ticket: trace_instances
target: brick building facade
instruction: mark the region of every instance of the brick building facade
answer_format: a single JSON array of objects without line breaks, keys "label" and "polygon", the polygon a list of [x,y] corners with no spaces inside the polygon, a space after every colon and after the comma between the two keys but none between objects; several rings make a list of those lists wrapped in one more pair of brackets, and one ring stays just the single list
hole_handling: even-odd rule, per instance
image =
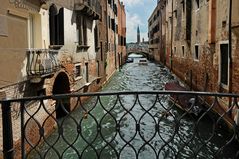
[{"label": "brick building facade", "polygon": [[118,0],[117,7],[118,5],[117,9],[118,8],[117,12],[118,16],[118,33],[117,31],[118,35],[118,65],[121,66],[125,63],[126,59],[126,29],[126,16],[125,7],[123,3]]},{"label": "brick building facade", "polygon": [[[232,0],[232,4],[230,6],[230,1],[218,0],[165,0],[167,1],[160,0],[155,10],[152,14],[153,16],[156,12],[160,12],[160,16],[158,16],[160,28],[163,33],[165,30],[166,38],[161,34],[157,34],[159,35],[158,39],[165,39],[160,41],[155,45],[160,45],[165,47],[165,51],[161,50],[155,53],[157,58],[160,53],[160,62],[165,64],[183,81],[189,86],[192,86],[193,90],[215,92],[239,93],[238,90],[238,58],[237,54],[238,50],[238,41],[239,37],[238,30],[239,15],[238,12],[239,2],[236,0]],[[227,101],[220,99],[224,106],[223,109],[226,110],[228,109]],[[149,26],[149,33],[153,30]],[[165,19],[161,20],[161,18],[166,15]],[[148,40],[153,40],[150,35]],[[167,62],[163,62],[165,58]]]},{"label": "brick building facade", "polygon": [[[126,37],[126,22],[124,6],[120,1],[115,1],[97,0],[93,1],[81,0],[41,0],[15,1],[3,0],[0,9],[0,47],[1,51],[0,56],[0,64],[1,62],[0,72],[2,75],[0,79],[0,88],[1,98],[5,98],[9,99],[33,96],[60,94],[78,92],[87,92],[98,91],[102,86],[113,74],[116,71],[118,62],[117,49],[122,53],[122,59],[126,54],[126,46],[117,47],[118,43],[118,36],[117,29],[120,30],[120,36]],[[18,150],[17,144],[20,138],[19,119],[19,107],[14,107],[13,114],[14,132],[14,144]],[[60,109],[56,107],[54,101],[50,100],[45,103],[46,109],[54,114],[57,119],[65,115]],[[51,118],[46,126],[46,134],[52,131],[55,121]],[[65,104],[66,110],[71,111],[73,108],[74,98]],[[33,131],[39,131],[35,123],[29,124],[29,130]],[[25,132],[34,143],[37,139],[32,132]],[[45,112],[35,117],[43,120],[49,117]],[[118,21],[117,12],[118,6],[121,13],[122,13],[120,22]],[[2,140],[2,133],[0,130],[0,140]],[[36,105],[40,103],[34,103],[32,105]],[[19,156],[19,151],[15,153]],[[0,145],[1,150],[3,145]]]}]

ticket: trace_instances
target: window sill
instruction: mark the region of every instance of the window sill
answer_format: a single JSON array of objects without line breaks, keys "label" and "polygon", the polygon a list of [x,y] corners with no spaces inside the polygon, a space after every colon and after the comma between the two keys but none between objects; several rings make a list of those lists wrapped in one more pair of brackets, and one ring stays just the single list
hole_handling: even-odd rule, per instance
[{"label": "window sill", "polygon": [[90,46],[84,45],[77,45],[77,51],[79,52],[83,51],[87,51],[88,50]]},{"label": "window sill", "polygon": [[195,59],[194,57],[194,61],[197,62],[199,62],[199,59]]},{"label": "window sill", "polygon": [[228,90],[229,88],[228,84],[224,84],[220,82],[219,86],[221,86],[219,87],[225,90]]},{"label": "window sill", "polygon": [[80,80],[84,77],[81,76],[76,77],[74,78],[76,82],[77,81]]},{"label": "window sill", "polygon": [[58,50],[62,47],[64,46],[62,45],[49,45],[50,50],[51,49]]}]

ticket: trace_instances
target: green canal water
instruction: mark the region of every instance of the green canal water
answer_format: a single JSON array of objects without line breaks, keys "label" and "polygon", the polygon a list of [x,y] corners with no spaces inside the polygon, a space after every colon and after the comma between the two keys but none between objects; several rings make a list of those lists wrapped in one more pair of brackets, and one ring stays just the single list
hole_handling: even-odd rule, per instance
[{"label": "green canal water", "polygon": [[[194,126],[196,119],[186,116],[180,119],[179,125],[175,125],[175,121],[176,117],[180,117],[184,112],[172,106],[170,112],[175,115],[165,118],[161,118],[161,113],[171,106],[167,96],[161,96],[160,102],[154,103],[156,95],[139,95],[140,103],[135,102],[135,95],[120,95],[120,103],[117,97],[112,95],[100,97],[100,103],[95,97],[88,101],[83,107],[91,112],[85,118],[82,108],[78,108],[68,117],[61,119],[59,122],[61,129],[57,129],[53,134],[49,136],[45,142],[28,156],[30,158],[40,158],[55,159],[59,158],[74,159],[82,158],[85,159],[97,159],[97,154],[103,159],[114,159],[118,156],[122,159],[132,159],[136,158],[149,159],[154,159],[157,155],[160,159],[167,158],[178,158],[187,159],[195,158],[206,159],[213,158],[213,154],[230,139],[228,132],[220,131],[209,141],[205,141],[211,137],[213,128],[212,121],[208,116],[200,120],[197,133],[193,131]],[[115,74],[107,85],[102,90],[103,92],[120,91],[150,91],[163,90],[166,82],[174,78],[167,69],[160,65],[152,63],[148,63],[148,65],[140,65],[136,62],[126,64],[122,69]],[[237,147],[233,145],[227,148],[222,154],[222,158],[230,158],[235,155]],[[161,119],[159,123],[159,133],[155,133],[155,122]],[[136,122],[140,124],[140,131],[136,132]],[[116,134],[117,124],[120,125],[119,132]],[[98,132],[97,122],[102,127]],[[146,113],[144,109],[150,109],[150,114]],[[58,135],[60,130],[63,135]],[[126,110],[130,110],[130,113],[126,113]],[[149,140],[148,144],[144,143]],[[142,138],[146,139],[143,142]],[[175,134],[176,128],[178,128]]]}]

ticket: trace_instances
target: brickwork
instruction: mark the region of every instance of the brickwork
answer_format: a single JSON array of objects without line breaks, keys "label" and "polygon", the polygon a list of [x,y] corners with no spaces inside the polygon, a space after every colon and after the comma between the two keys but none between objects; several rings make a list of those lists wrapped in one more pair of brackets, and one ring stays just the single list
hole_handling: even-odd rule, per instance
[{"label": "brickwork", "polygon": [[119,53],[118,59],[119,57],[118,65],[123,65],[121,64],[125,63],[126,59],[126,31],[125,33],[126,27],[126,18],[125,7],[123,3],[118,0],[117,1],[117,6],[118,10],[117,8],[118,25],[118,55]]},{"label": "brickwork", "polygon": [[[126,59],[126,46],[114,47],[118,42],[118,38],[117,31],[113,29],[112,18],[119,27],[120,36],[126,37],[126,20],[125,9],[119,0],[114,3],[118,8],[121,19],[117,20],[117,14],[114,14],[114,6],[110,6],[106,0],[99,0],[102,8],[102,15],[94,15],[94,19],[88,13],[84,14],[86,21],[86,27],[87,37],[87,45],[79,46],[78,22],[76,17],[81,15],[80,12],[74,11],[75,5],[73,0],[49,0],[43,5],[32,8],[30,6],[24,5],[29,8],[20,8],[21,2],[15,4],[5,1],[0,8],[0,18],[3,23],[4,28],[0,32],[0,45],[5,50],[1,52],[2,66],[1,73],[5,74],[5,78],[8,82],[1,82],[0,85],[3,86],[10,85],[1,89],[1,92],[5,92],[7,99],[26,97],[31,96],[50,95],[54,94],[54,86],[60,81],[60,85],[65,86],[62,88],[55,88],[61,90],[55,94],[75,92],[94,92],[99,90],[106,81],[112,76],[116,69],[115,63],[119,65],[118,52],[122,53],[122,59]],[[30,79],[27,75],[26,70],[27,57],[26,56],[26,49],[30,44],[28,44],[30,40],[27,35],[31,35],[28,29],[28,20],[34,25],[36,34],[32,35],[35,43],[31,47],[42,49],[48,49],[48,47],[57,48],[58,52],[56,60],[60,67],[53,73],[38,77],[39,83],[31,83]],[[55,4],[58,10],[62,7],[64,8],[64,46],[50,46],[49,23],[49,9],[52,4]],[[13,130],[15,158],[21,158],[21,142],[20,138],[21,133],[20,122],[20,109],[19,105],[14,105],[12,109]],[[42,123],[38,123],[44,128],[44,134],[46,137],[55,130],[55,120],[47,114],[42,107],[34,117]],[[28,122],[25,135],[29,142],[34,144],[41,143],[39,136],[40,126],[31,118]],[[48,100],[43,102],[47,110],[56,118],[55,107],[56,101],[52,100]],[[34,113],[40,104],[37,102],[27,107],[28,113]],[[71,97],[69,105],[69,111],[76,109],[77,99]],[[80,77],[76,80],[76,65],[80,66]],[[0,148],[2,151],[2,125],[0,125]],[[26,142],[26,150],[29,151],[30,146]],[[88,81],[86,81],[87,73],[87,64],[88,66]],[[34,14],[31,20],[29,14]],[[82,102],[88,99],[83,97]],[[25,120],[27,121],[29,117],[26,115]],[[5,65],[12,71],[7,70]],[[115,57],[117,61],[115,62]]]},{"label": "brickwork", "polygon": [[159,6],[156,6],[152,14],[149,18],[148,20],[149,36],[149,53],[152,54],[155,61],[158,62],[162,61],[160,54],[159,49],[160,51],[160,47],[159,43],[161,42],[161,32],[162,28],[159,24],[161,20],[162,16],[160,13],[159,9],[161,5],[157,5]]},{"label": "brickwork", "polygon": [[[230,1],[218,0],[200,0],[199,5],[194,1],[186,0],[182,2],[181,0],[168,0],[166,4],[162,5],[161,1],[157,4],[161,13],[165,13],[165,19],[160,22],[160,29],[165,26],[165,38],[162,43],[166,49],[164,54],[163,49],[162,49],[153,53],[157,56],[160,52],[161,57],[165,57],[165,65],[171,69],[178,77],[194,90],[214,92],[238,93],[239,83],[238,85],[239,75],[239,64],[238,54],[239,48],[238,44],[239,40],[239,20],[237,8],[239,4],[236,0],[232,0],[233,5],[232,8],[232,34],[231,45],[232,43],[231,57],[228,51],[228,83],[226,85],[222,83],[221,71],[222,63],[221,55],[227,54],[227,52],[222,52],[221,47],[222,44],[229,44],[229,6]],[[221,98],[222,109],[227,110],[228,106],[224,103],[229,103]],[[159,35],[159,39],[163,39],[163,34]],[[230,57],[232,63],[232,67],[230,67]],[[219,107],[216,111],[220,112]],[[162,17],[158,17],[159,20]],[[156,12],[155,10],[152,15]]]}]

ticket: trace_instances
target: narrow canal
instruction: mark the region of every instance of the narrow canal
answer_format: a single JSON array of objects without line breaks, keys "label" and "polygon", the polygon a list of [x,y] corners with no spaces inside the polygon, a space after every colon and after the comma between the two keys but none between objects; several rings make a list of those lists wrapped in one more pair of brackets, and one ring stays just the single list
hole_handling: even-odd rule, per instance
[{"label": "narrow canal", "polygon": [[[93,159],[97,158],[96,150],[102,159],[115,159],[119,154],[121,159],[132,159],[137,157],[144,159],[164,158],[176,158],[173,156],[178,156],[177,158],[187,159],[196,158],[204,158],[206,159],[213,158],[213,154],[217,152],[220,147],[227,142],[230,138],[227,132],[223,131],[218,132],[210,141],[206,141],[211,137],[213,128],[211,119],[205,117],[200,121],[197,133],[191,130],[195,126],[196,119],[186,116],[180,120],[180,125],[176,133],[175,117],[171,116],[162,118],[162,112],[165,112],[165,108],[170,108],[170,103],[167,96],[161,97],[159,103],[154,103],[156,95],[139,95],[140,103],[135,102],[135,96],[129,95],[120,97],[121,104],[118,102],[118,98],[114,95],[101,97],[100,104],[97,98],[92,98],[83,107],[91,111],[87,117],[83,117],[82,108],[78,108],[70,117],[62,119],[61,123],[62,127],[63,135],[59,135],[57,131],[51,135],[43,145],[38,148],[38,152],[33,152],[30,158],[40,158],[39,152],[44,158],[53,159],[59,158],[76,159],[80,157],[87,159]],[[101,90],[105,92],[114,91],[142,91],[163,90],[166,82],[174,78],[167,69],[160,65],[148,62],[148,65],[138,65],[138,59],[135,59],[135,62],[126,64],[123,68],[114,75],[108,84]],[[235,155],[235,147],[232,146],[223,152],[224,158],[230,158]],[[180,116],[184,113],[173,106],[169,111],[176,116]],[[159,133],[155,133],[155,121],[160,118],[160,128]],[[136,132],[136,121],[140,123],[140,131]],[[97,126],[99,123],[101,126],[100,134]],[[117,124],[121,127],[116,134]],[[144,111],[150,107],[150,114]],[[200,141],[197,135],[201,136]],[[127,109],[131,113],[126,113]],[[146,140],[142,141],[142,136]],[[80,130],[82,135],[78,134]],[[79,124],[81,127],[79,131]]]}]

